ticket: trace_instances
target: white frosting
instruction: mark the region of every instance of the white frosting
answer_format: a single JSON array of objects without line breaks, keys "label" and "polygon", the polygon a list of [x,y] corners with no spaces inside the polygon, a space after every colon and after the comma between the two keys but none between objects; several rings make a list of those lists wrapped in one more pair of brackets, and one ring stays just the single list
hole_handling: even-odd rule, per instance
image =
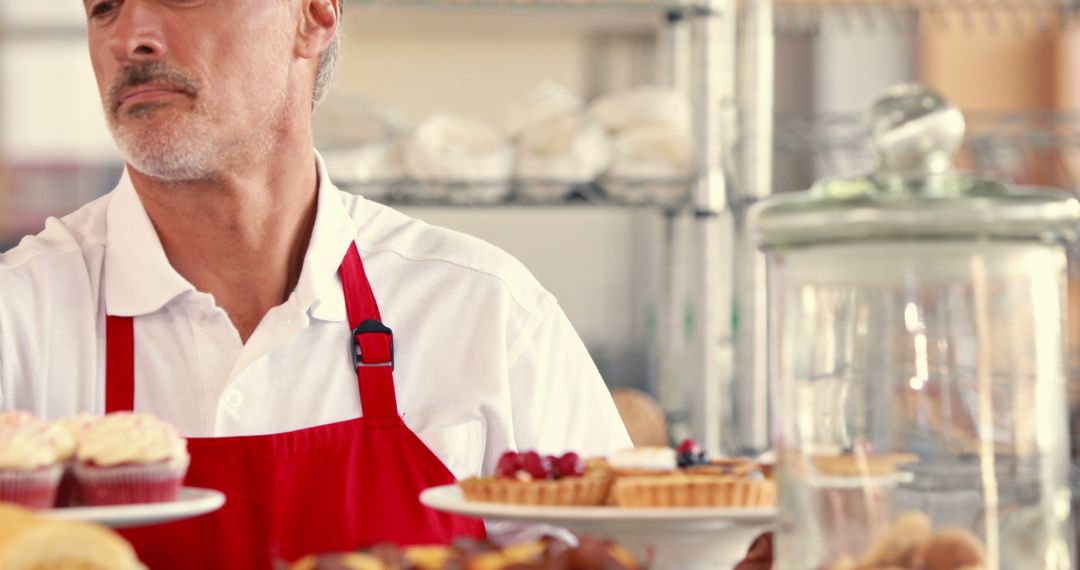
[{"label": "white frosting", "polygon": [[443,113],[438,113],[425,120],[405,143],[404,160],[408,174],[419,180],[460,181],[496,181],[509,179],[513,166],[514,149],[494,126],[480,120]]},{"label": "white frosting", "polygon": [[58,448],[68,448],[70,436],[65,440],[66,432],[58,436],[47,423],[24,412],[8,412],[0,416],[0,469],[31,470],[56,464],[58,456]]},{"label": "white frosting", "polygon": [[44,434],[49,444],[53,449],[56,455],[57,460],[62,462],[72,459],[75,455],[77,447],[77,440],[68,430],[54,423],[46,426]]},{"label": "white frosting", "polygon": [[185,439],[179,436],[174,427],[149,414],[124,412],[109,415],[88,428],[82,435],[78,451],[78,460],[104,467],[128,464],[146,464],[164,462],[176,465],[187,463],[188,459]]},{"label": "white frosting", "polygon": [[574,93],[560,84],[550,81],[543,81],[509,104],[504,114],[503,127],[507,135],[512,138],[516,137],[526,130],[560,116],[576,113],[582,107],[582,100]]},{"label": "white frosting", "polygon": [[9,431],[0,433],[0,469],[32,470],[56,464],[56,452],[42,436],[41,432],[27,431]]},{"label": "white frosting", "polygon": [[75,448],[81,440],[85,433],[94,425],[103,419],[102,416],[90,414],[79,414],[81,415],[63,418],[54,423],[55,426],[66,431],[73,438],[72,455],[74,455]]},{"label": "white frosting", "polygon": [[675,470],[677,466],[676,452],[673,448],[665,447],[635,447],[618,452],[608,458],[608,463],[612,468],[619,469],[639,470],[663,472]]},{"label": "white frosting", "polygon": [[598,99],[591,107],[590,114],[610,131],[622,131],[626,129],[645,126],[659,126],[685,133],[690,131],[691,119],[691,105],[686,95],[674,89],[655,86],[644,86],[627,92],[609,95]]},{"label": "white frosting", "polygon": [[34,426],[39,426],[45,423],[28,412],[17,410],[0,414],[0,430],[29,427]]},{"label": "white frosting", "polygon": [[563,181],[577,183],[592,181],[608,167],[611,159],[611,141],[605,130],[595,121],[581,115],[565,115],[525,130],[520,139],[516,173],[519,178]]}]

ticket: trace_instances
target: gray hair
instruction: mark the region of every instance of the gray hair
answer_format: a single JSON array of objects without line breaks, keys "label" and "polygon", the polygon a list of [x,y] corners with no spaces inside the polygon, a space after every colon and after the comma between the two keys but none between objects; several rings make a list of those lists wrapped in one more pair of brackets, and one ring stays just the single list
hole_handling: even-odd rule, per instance
[{"label": "gray hair", "polygon": [[340,27],[340,17],[343,13],[345,1],[339,0],[338,4],[339,16],[339,25],[331,44],[320,54],[315,83],[313,97],[313,107],[318,106],[323,100],[331,87],[337,62],[339,58],[341,40]]}]

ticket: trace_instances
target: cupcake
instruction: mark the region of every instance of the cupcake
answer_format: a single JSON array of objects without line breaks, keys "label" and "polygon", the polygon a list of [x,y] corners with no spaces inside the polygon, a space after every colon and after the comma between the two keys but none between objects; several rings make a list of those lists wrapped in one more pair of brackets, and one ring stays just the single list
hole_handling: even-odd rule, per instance
[{"label": "cupcake", "polygon": [[24,412],[10,412],[0,415],[0,501],[35,509],[44,509],[53,507],[62,470],[58,461],[57,450],[66,445],[62,437],[50,429],[48,424]]},{"label": "cupcake", "polygon": [[186,446],[186,440],[178,435],[174,427],[149,414],[122,412],[109,415],[87,428],[80,438],[75,471],[83,502],[92,506],[176,501],[190,458]]},{"label": "cupcake", "polygon": [[53,424],[53,429],[61,429],[70,436],[71,445],[69,449],[58,449],[58,457],[64,467],[64,471],[60,482],[55,507],[66,507],[75,506],[81,503],[79,488],[74,471],[76,460],[75,455],[78,443],[91,426],[101,420],[102,416],[87,414],[82,414],[75,416],[61,419]]},{"label": "cupcake", "polygon": [[568,452],[560,456],[544,456],[534,451],[523,453],[508,451],[501,456],[494,476],[467,479],[459,483],[466,499],[470,501],[535,505],[594,506],[603,504],[606,498],[610,480],[607,470],[599,467],[594,463],[587,464],[574,452]]}]

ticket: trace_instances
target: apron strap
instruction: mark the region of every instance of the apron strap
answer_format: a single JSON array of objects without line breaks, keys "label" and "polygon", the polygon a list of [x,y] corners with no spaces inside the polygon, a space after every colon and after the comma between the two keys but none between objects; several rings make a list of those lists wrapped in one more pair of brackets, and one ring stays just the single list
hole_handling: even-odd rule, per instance
[{"label": "apron strap", "polygon": [[[361,404],[365,418],[398,417],[393,375],[394,365],[393,332],[382,323],[377,304],[354,241],[340,267],[349,324],[352,335],[353,364],[357,372]],[[135,371],[133,318],[108,315],[106,319],[106,412],[132,411],[134,407],[134,383]]]},{"label": "apron strap", "polygon": [[364,417],[373,418],[397,417],[398,413],[394,385],[394,348],[392,331],[382,323],[378,307],[355,242],[352,242],[340,268],[346,308],[352,339],[353,363],[357,371],[360,394]]},{"label": "apron strap", "polygon": [[134,405],[134,330],[132,317],[120,317],[108,315],[106,319],[106,396],[105,407],[106,413],[125,411],[133,411]]}]

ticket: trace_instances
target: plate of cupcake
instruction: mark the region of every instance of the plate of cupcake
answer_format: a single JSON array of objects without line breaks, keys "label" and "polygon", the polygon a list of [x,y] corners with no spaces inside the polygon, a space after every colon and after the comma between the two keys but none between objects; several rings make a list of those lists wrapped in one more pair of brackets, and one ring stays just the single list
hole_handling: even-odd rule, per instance
[{"label": "plate of cupcake", "polygon": [[41,512],[42,514],[59,519],[92,522],[118,529],[154,525],[186,519],[213,512],[221,508],[225,502],[225,495],[218,490],[189,487],[181,487],[175,499],[166,502],[97,506],[88,506],[57,508]]},{"label": "plate of cupcake", "polygon": [[420,501],[430,508],[492,520],[549,525],[616,540],[640,554],[652,552],[655,568],[723,568],[740,560],[755,537],[772,527],[776,516],[776,486],[770,468],[745,458],[711,459],[691,440],[686,440],[676,448],[644,447],[629,449],[609,457],[584,460],[572,451],[559,456],[544,456],[536,452],[506,452],[500,457],[494,475],[463,480],[457,484],[431,488],[421,494]]},{"label": "plate of cupcake", "polygon": [[122,412],[101,416],[83,415],[48,423],[27,413],[17,411],[0,414],[0,503],[9,503],[35,510],[52,518],[93,522],[116,528],[143,526],[179,520],[218,510],[226,500],[221,492],[182,486],[190,458],[186,441],[171,425],[148,414]]}]

